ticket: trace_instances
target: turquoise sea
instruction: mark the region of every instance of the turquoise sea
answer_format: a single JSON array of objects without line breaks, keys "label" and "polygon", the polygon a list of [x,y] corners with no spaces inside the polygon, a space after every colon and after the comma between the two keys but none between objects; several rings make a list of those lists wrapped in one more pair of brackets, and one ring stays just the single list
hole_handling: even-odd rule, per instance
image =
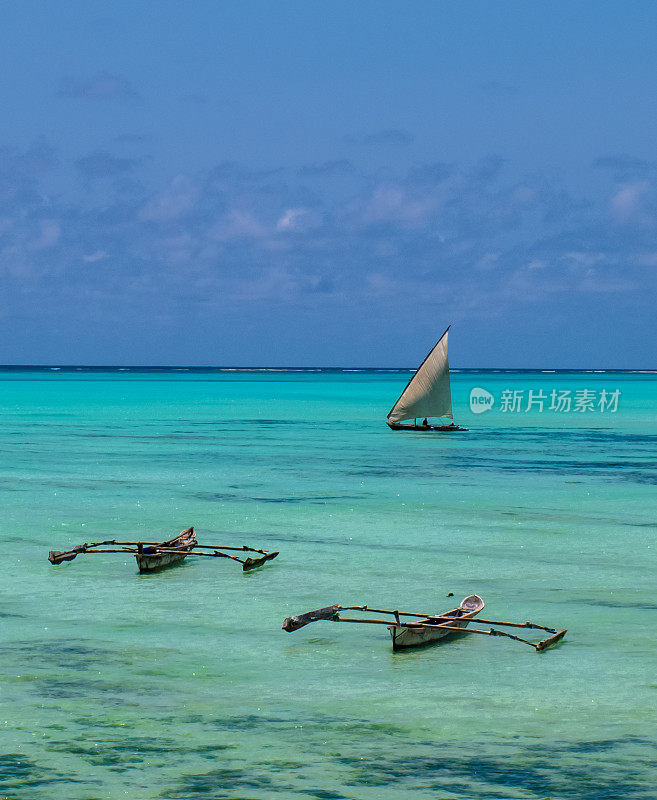
[{"label": "turquoise sea", "polygon": [[[0,798],[7,800],[224,800],[470,800],[597,800],[657,798],[656,670],[657,376],[654,372],[551,372],[461,371],[452,374],[455,419],[470,430],[458,435],[392,433],[384,418],[409,376],[405,371],[326,371],[116,370],[62,369],[0,371],[0,478],[4,564],[0,610]],[[426,649],[393,653],[386,628],[319,622],[289,635],[280,629],[284,617],[334,603],[438,611],[452,607],[446,593],[482,595],[488,618],[533,621],[569,630],[561,646],[542,654],[512,640],[472,635]],[[108,538],[166,539],[193,524],[201,542],[280,549],[279,559],[247,575],[232,561],[192,558],[166,571],[140,577],[131,555],[83,556],[55,568],[47,561],[48,550]],[[550,411],[546,405],[555,389],[596,400],[586,411]],[[493,410],[475,415],[468,406],[475,386],[495,396]],[[617,411],[596,406],[603,391],[619,391]],[[520,411],[502,411],[503,391],[519,392]],[[545,407],[525,409],[529,390],[547,396]]]}]

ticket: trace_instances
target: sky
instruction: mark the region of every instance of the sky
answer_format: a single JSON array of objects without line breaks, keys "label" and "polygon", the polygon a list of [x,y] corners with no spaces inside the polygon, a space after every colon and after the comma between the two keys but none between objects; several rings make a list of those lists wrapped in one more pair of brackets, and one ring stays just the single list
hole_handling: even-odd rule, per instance
[{"label": "sky", "polygon": [[451,322],[450,361],[453,367],[654,368],[657,330],[657,4],[651,2],[410,1],[235,0],[71,2],[2,2],[0,62],[0,363],[384,367],[416,365]]}]

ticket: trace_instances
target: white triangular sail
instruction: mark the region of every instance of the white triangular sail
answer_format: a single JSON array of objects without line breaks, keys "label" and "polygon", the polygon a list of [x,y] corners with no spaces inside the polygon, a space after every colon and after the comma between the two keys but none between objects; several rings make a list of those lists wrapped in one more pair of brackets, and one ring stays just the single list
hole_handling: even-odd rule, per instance
[{"label": "white triangular sail", "polygon": [[414,418],[441,417],[453,418],[452,412],[451,393],[448,359],[448,328],[417,370],[388,415],[388,422],[398,422]]}]

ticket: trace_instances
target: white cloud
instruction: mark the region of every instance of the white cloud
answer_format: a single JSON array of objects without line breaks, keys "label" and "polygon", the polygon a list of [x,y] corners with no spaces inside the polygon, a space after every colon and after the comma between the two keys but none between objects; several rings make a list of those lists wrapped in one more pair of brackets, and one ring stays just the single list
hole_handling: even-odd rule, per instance
[{"label": "white cloud", "polygon": [[[406,175],[354,173],[349,182],[326,185],[295,169],[248,173],[235,168],[202,172],[192,179],[179,174],[145,195],[143,185],[102,181],[99,190],[76,198],[48,193],[39,176],[26,176],[15,165],[6,173],[0,227],[0,267],[19,293],[52,291],[44,276],[68,276],[60,291],[64,300],[85,298],[152,293],[162,304],[207,303],[210,296],[219,304],[277,301],[312,305],[328,298],[352,309],[371,305],[388,311],[398,303],[415,306],[515,309],[563,291],[563,303],[600,302],[614,291],[631,292],[639,304],[654,293],[654,271],[640,267],[657,267],[657,250],[651,226],[610,225],[610,212],[619,221],[649,220],[653,209],[652,180],[609,184],[603,199],[570,196],[556,184],[516,180],[494,184],[464,168],[420,167]],[[126,171],[111,161],[106,172],[119,179]],[[112,270],[82,268],[111,258]]]},{"label": "white cloud", "polygon": [[51,248],[57,244],[59,240],[61,231],[59,223],[54,220],[49,219],[40,221],[40,231],[38,236],[35,240],[31,242],[31,249],[36,250],[43,250]]},{"label": "white cloud", "polygon": [[293,231],[302,229],[304,226],[303,221],[308,215],[308,210],[304,208],[287,208],[278,220],[276,224],[276,229],[279,231]]},{"label": "white cloud", "polygon": [[196,241],[189,233],[182,233],[178,235],[165,237],[158,242],[157,247],[157,251],[162,257],[173,263],[183,264],[191,261],[196,250]]},{"label": "white cloud", "polygon": [[611,214],[615,221],[622,224],[636,222],[646,222],[646,215],[643,206],[643,201],[649,190],[650,186],[647,181],[639,181],[625,185],[616,192],[611,201]]},{"label": "white cloud", "polygon": [[228,241],[234,239],[259,239],[268,235],[271,231],[251,214],[250,212],[234,210],[230,212],[211,229],[209,233],[210,238],[220,241]]},{"label": "white cloud", "polygon": [[486,252],[476,263],[476,268],[485,271],[495,269],[498,265],[500,253],[496,252]]},{"label": "white cloud", "polygon": [[636,284],[629,280],[624,280],[612,277],[604,277],[598,275],[591,269],[581,282],[578,287],[582,291],[594,293],[611,293],[613,294],[631,291],[637,288]]},{"label": "white cloud", "polygon": [[592,266],[605,260],[605,255],[602,253],[593,253],[581,251],[572,251],[565,254],[564,258],[580,266]]},{"label": "white cloud", "polygon": [[140,213],[140,219],[147,221],[168,221],[178,218],[192,210],[198,198],[198,190],[187,177],[180,175],[174,178],[166,189],[147,203]]},{"label": "white cloud", "polygon": [[635,265],[642,266],[653,267],[657,266],[657,252],[647,253],[638,254],[634,260]]},{"label": "white cloud", "polygon": [[104,250],[96,250],[95,252],[82,256],[82,260],[87,263],[93,263],[108,258],[108,253]]},{"label": "white cloud", "polygon": [[366,224],[395,223],[405,226],[420,226],[426,222],[437,204],[435,199],[431,197],[420,199],[411,199],[402,188],[395,186],[384,186],[376,189],[362,209],[361,214],[362,221]]}]

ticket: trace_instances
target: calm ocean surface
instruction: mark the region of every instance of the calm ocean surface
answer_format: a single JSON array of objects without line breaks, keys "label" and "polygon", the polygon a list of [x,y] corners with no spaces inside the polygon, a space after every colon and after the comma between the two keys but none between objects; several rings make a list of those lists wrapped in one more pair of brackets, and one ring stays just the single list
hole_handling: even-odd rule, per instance
[{"label": "calm ocean surface", "polygon": [[[657,373],[463,371],[452,374],[455,420],[471,430],[455,435],[392,433],[384,418],[410,374],[399,372],[72,371],[0,371],[0,479],[4,564],[0,610],[0,798],[7,800],[186,799],[459,800],[597,800],[657,798],[656,657]],[[425,650],[392,653],[387,629],[320,622],[289,635],[280,629],[284,617],[334,603],[439,611],[450,607],[447,592],[483,595],[487,618],[535,621],[569,630],[562,646],[543,654],[510,640],[471,635]],[[139,576],[133,556],[84,556],[55,568],[47,560],[48,550],[108,538],[166,539],[193,524],[201,542],[280,549],[279,559],[249,575],[231,561],[195,558],[161,573]],[[620,393],[618,411],[550,412],[553,390]],[[493,410],[475,416],[467,403],[472,387],[484,388],[496,398]],[[503,390],[523,392],[521,411],[501,411]],[[545,408],[525,410],[529,389],[546,394]]]}]

